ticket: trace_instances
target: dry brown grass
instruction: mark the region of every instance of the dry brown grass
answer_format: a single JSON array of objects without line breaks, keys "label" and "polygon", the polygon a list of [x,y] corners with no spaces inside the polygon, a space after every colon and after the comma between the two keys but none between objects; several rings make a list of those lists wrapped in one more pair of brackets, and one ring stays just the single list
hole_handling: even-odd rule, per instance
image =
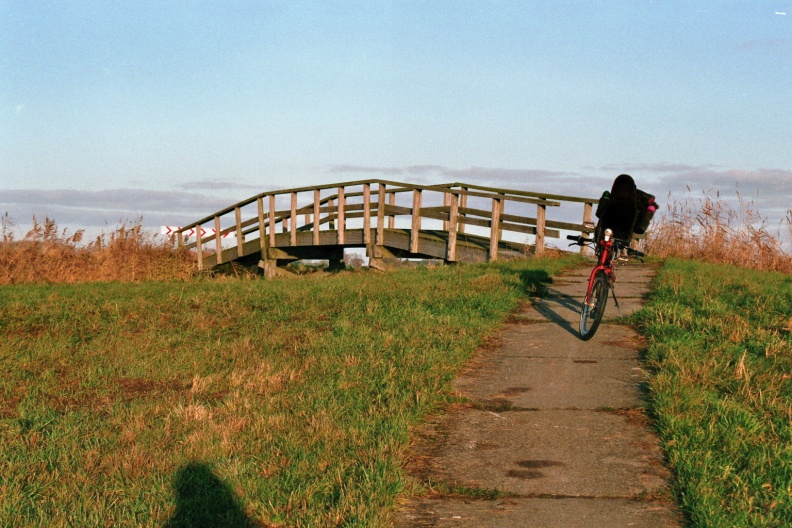
[{"label": "dry brown grass", "polygon": [[0,243],[0,284],[37,283],[66,283],[103,281],[184,280],[194,275],[194,266],[187,252],[178,250],[172,242],[160,239],[142,229],[141,224],[122,225],[112,232],[100,235],[93,241],[83,244],[83,231],[79,230],[73,234],[59,228],[54,220],[48,218],[42,223],[33,217],[33,228],[20,240],[16,240],[13,233],[14,224],[7,213],[2,219],[2,239]]},{"label": "dry brown grass", "polygon": [[792,210],[787,211],[786,217],[780,224],[776,234],[772,233],[766,219],[761,216],[754,203],[738,194],[737,207],[732,207],[716,192],[708,191],[700,198],[675,201],[669,204],[667,212],[657,216],[644,244],[650,254],[661,258],[676,257],[719,263],[725,263],[754,269],[792,273],[792,256],[781,244],[782,233],[786,232],[792,240]]}]

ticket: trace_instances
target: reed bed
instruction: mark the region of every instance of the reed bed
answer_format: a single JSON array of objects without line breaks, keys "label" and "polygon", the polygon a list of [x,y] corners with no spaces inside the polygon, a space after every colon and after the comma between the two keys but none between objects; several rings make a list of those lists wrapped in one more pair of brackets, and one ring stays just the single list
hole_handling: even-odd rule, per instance
[{"label": "reed bed", "polygon": [[135,282],[149,280],[188,280],[194,273],[194,261],[187,252],[179,250],[174,243],[145,231],[139,223],[124,224],[85,243],[83,229],[70,234],[58,226],[54,220],[47,218],[41,223],[34,216],[32,229],[20,240],[15,239],[13,220],[6,214],[2,219],[2,238],[0,242],[0,284],[45,283],[69,283],[103,281]]},{"label": "reed bed", "polygon": [[649,253],[660,258],[676,257],[691,260],[728,264],[760,270],[792,273],[792,256],[783,246],[781,240],[785,233],[792,241],[792,209],[788,210],[785,218],[781,221],[775,234],[754,203],[737,193],[737,205],[733,206],[723,199],[717,191],[705,191],[702,197],[674,201],[669,204],[666,213],[657,216],[648,234],[645,246]]}]

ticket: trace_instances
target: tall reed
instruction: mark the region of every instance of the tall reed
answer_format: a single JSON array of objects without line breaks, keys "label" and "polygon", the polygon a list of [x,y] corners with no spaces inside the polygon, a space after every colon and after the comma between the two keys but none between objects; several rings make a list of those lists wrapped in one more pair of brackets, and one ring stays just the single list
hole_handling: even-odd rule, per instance
[{"label": "tall reed", "polygon": [[0,246],[0,284],[35,283],[67,283],[101,281],[183,280],[192,276],[194,271],[189,254],[178,249],[173,242],[159,237],[144,230],[139,222],[121,225],[109,233],[104,233],[87,243],[83,243],[84,229],[71,234],[59,227],[54,220],[47,218],[41,223],[34,216],[32,229],[20,240],[15,240],[13,220],[6,213],[2,218]]},{"label": "tall reed", "polygon": [[670,202],[665,213],[657,216],[645,242],[645,247],[649,253],[660,258],[677,257],[716,263],[725,263],[754,269],[792,273],[792,255],[782,246],[781,239],[786,233],[792,240],[792,209],[787,211],[786,217],[779,225],[777,233],[773,234],[766,218],[761,215],[754,203],[738,193],[736,206],[729,205],[717,191],[706,191],[701,198],[689,198]]}]

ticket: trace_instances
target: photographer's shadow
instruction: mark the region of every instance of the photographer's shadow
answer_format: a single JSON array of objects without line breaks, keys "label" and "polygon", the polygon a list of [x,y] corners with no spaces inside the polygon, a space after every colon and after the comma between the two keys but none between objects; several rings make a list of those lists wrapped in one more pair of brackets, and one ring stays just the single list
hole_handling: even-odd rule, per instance
[{"label": "photographer's shadow", "polygon": [[264,525],[250,518],[245,512],[242,502],[224,482],[214,474],[208,466],[202,463],[192,462],[181,468],[177,473],[174,481],[176,509],[172,516],[163,524],[163,528],[245,528],[260,527]]}]

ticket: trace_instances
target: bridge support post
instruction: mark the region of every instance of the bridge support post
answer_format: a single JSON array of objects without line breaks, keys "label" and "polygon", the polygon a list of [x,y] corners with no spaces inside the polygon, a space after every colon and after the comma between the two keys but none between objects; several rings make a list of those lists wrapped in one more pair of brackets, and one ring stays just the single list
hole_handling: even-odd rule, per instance
[{"label": "bridge support post", "polygon": [[277,259],[263,259],[259,261],[258,267],[263,270],[264,278],[267,279],[274,279],[277,275]]},{"label": "bridge support post", "polygon": [[384,258],[394,258],[394,255],[385,247],[380,245],[372,244],[367,247],[367,255],[369,258],[369,267],[375,269],[382,271],[386,270],[388,267],[385,263]]}]

